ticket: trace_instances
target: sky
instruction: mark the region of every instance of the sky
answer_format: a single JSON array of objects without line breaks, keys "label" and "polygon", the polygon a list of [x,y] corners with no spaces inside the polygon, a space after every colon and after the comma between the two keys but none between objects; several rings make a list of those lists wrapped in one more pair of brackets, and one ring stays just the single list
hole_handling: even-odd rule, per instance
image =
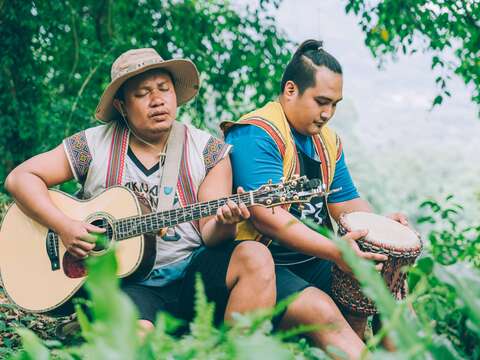
[{"label": "sky", "polygon": [[[345,15],[343,0],[324,0],[320,1],[308,0],[284,0],[276,16],[279,27],[285,31],[291,39],[300,42],[308,38],[319,38],[324,40],[325,48],[338,58],[344,69],[344,98],[351,100],[362,124],[368,126],[374,141],[387,141],[379,139],[387,135],[388,141],[396,141],[398,134],[394,131],[389,132],[384,130],[391,128],[406,133],[411,141],[423,141],[423,138],[441,137],[446,127],[455,134],[466,128],[480,136],[480,121],[477,117],[477,109],[469,99],[470,92],[460,79],[454,78],[450,85],[453,95],[453,99],[447,99],[442,106],[430,111],[432,101],[437,94],[434,80],[436,76],[430,67],[431,57],[427,54],[416,54],[412,56],[401,56],[396,63],[389,61],[382,71],[377,68],[378,61],[372,56],[363,41],[364,37],[357,23],[357,19],[353,14]],[[418,120],[427,125],[428,132],[418,133],[414,125]]]},{"label": "sky", "polygon": [[[396,62],[388,61],[382,70],[378,69],[378,62],[364,44],[364,37],[354,14],[345,15],[343,0],[284,0],[274,15],[279,28],[287,33],[289,38],[297,42],[310,38],[323,39],[326,50],[333,54],[343,66],[344,78],[344,99],[331,123],[342,137],[350,167],[359,188],[369,196],[379,198],[378,184],[382,184],[384,202],[377,202],[380,207],[391,210],[408,202],[415,203],[415,208],[424,197],[433,197],[453,193],[462,201],[466,201],[478,214],[480,206],[480,160],[480,120],[477,116],[478,109],[470,100],[471,91],[459,78],[453,77],[449,85],[453,97],[445,99],[442,105],[431,110],[432,101],[438,93],[435,84],[436,75],[431,69],[431,55],[422,53],[406,56],[401,55]],[[384,194],[385,190],[397,194]],[[377,191],[372,190],[371,186],[377,186]]]}]

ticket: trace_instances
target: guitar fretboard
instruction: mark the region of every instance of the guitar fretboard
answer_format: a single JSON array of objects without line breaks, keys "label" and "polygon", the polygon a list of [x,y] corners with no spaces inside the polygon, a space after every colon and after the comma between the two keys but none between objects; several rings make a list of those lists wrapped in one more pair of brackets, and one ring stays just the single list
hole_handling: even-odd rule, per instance
[{"label": "guitar fretboard", "polygon": [[138,236],[147,233],[155,233],[164,228],[173,226],[181,223],[193,221],[202,218],[207,217],[216,213],[218,208],[226,204],[229,199],[238,204],[242,201],[247,207],[255,204],[256,196],[264,191],[251,191],[243,194],[238,194],[228,197],[205,202],[196,203],[188,206],[160,212],[125,218],[117,220],[113,223],[117,240],[122,240]]}]

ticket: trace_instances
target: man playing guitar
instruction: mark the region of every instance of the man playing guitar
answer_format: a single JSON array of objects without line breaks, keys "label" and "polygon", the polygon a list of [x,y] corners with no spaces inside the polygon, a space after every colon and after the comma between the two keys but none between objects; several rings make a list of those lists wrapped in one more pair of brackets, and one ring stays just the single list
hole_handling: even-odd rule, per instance
[{"label": "man playing guitar", "polygon": [[[123,185],[133,190],[142,204],[155,211],[161,198],[172,195],[172,207],[177,208],[193,203],[225,197],[231,193],[232,183],[231,165],[228,155],[230,146],[206,133],[188,125],[180,125],[176,120],[177,107],[194,97],[198,91],[199,77],[195,66],[191,61],[182,59],[163,60],[154,49],[135,49],[123,53],[112,65],[112,80],[103,93],[96,112],[96,118],[105,124],[90,128],[67,138],[56,148],[27,160],[12,171],[7,178],[5,185],[23,212],[56,233],[69,253],[79,259],[88,257],[95,245],[95,237],[106,230],[89,223],[70,218],[53,203],[47,189],[74,178],[82,184],[82,198],[95,197],[110,186]],[[154,267],[147,278],[122,283],[122,288],[137,306],[140,314],[140,324],[144,330],[152,329],[157,311],[168,311],[189,321],[193,314],[194,276],[196,272],[201,273],[208,298],[216,303],[216,320],[229,319],[232,313],[273,306],[275,302],[275,278],[272,258],[266,247],[254,241],[236,242],[228,241],[235,237],[236,223],[249,217],[249,212],[245,205],[230,201],[218,208],[216,215],[177,225],[156,236],[157,251]],[[182,142],[177,187],[166,184],[165,164],[169,161],[169,148],[178,142]],[[171,129],[182,127],[176,138]]]}]

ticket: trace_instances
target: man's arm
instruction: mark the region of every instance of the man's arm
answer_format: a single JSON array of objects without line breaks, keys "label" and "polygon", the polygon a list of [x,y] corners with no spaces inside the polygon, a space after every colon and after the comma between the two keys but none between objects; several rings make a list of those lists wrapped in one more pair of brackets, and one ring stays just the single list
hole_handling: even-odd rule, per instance
[{"label": "man's arm", "polygon": [[88,232],[103,232],[103,230],[92,225],[71,219],[58,209],[52,202],[48,193],[48,188],[72,179],[73,175],[62,144],[54,149],[38,155],[22,163],[9,174],[5,182],[5,187],[12,195],[22,210],[29,216],[54,231],[59,235],[67,250],[78,257],[85,257],[94,246],[95,237]]},{"label": "man's arm", "polygon": [[360,198],[356,198],[351,200],[335,203],[328,203],[329,212],[332,218],[338,223],[341,214],[346,213],[355,212],[353,211],[373,212],[373,211],[370,205],[367,201]]},{"label": "man's arm", "polygon": [[[351,200],[337,203],[329,203],[328,207],[330,214],[334,220],[338,223],[341,214],[346,213],[357,211],[369,212],[373,212],[371,205],[367,201],[360,198],[356,198]],[[393,220],[398,222],[405,226],[409,226],[408,219],[406,215],[400,212],[395,212],[386,216]]]},{"label": "man's arm", "polygon": [[[236,234],[236,223],[243,219],[249,218],[250,214],[246,206],[242,203],[238,206],[230,200],[227,204],[219,208],[216,215],[201,219],[199,222],[201,235],[205,244],[209,246],[213,246],[223,241],[234,239]],[[228,156],[223,159],[210,170],[199,188],[198,197],[198,201],[207,201],[225,197],[231,195],[232,183],[232,171],[229,157]]]},{"label": "man's arm", "polygon": [[[231,156],[234,170],[235,184],[244,186],[248,190],[255,188],[260,184],[266,183],[270,178],[274,182],[278,182],[283,173],[281,156],[273,140],[262,130],[253,126],[246,126],[232,129],[226,136],[226,141],[233,145],[234,149]],[[255,206],[250,209],[252,221],[258,231],[270,238],[274,238],[284,246],[305,254],[334,261],[344,270],[348,270],[347,265],[343,262],[340,252],[334,243],[329,239],[314,231],[299,221],[293,215],[278,206],[273,214],[271,209],[267,209],[260,206]],[[386,260],[385,256],[361,252],[354,240],[366,235],[361,232],[352,232],[343,237],[349,242],[359,255],[365,258],[377,260]],[[342,187],[343,181],[336,185]]]},{"label": "man's arm", "polygon": [[[271,209],[267,209],[259,206],[255,206],[250,209],[252,222],[258,231],[270,238],[276,239],[284,246],[299,252],[305,254],[329,260],[336,263],[343,271],[349,272],[350,268],[344,261],[340,251],[332,241],[315,231],[305,225],[284,209],[277,207],[273,213]],[[379,254],[363,252],[359,249],[356,240],[366,235],[366,231],[354,231],[347,234],[342,238],[348,241],[359,257],[377,261],[386,261],[386,256]]]},{"label": "man's arm", "polygon": [[65,216],[61,211],[57,209],[51,201],[48,192],[48,188],[74,178],[62,145],[60,145],[52,150],[35,156],[16,167],[7,177],[5,183],[5,187],[15,199],[21,208],[31,217],[45,225],[55,230],[56,225],[64,220]]}]

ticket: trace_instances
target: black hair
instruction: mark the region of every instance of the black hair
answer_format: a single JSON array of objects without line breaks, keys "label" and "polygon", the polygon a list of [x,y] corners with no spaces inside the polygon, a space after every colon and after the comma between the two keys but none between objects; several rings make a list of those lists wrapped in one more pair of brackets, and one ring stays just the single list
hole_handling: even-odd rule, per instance
[{"label": "black hair", "polygon": [[281,83],[281,91],[282,93],[288,80],[293,81],[298,87],[300,95],[309,87],[315,86],[315,76],[317,67],[324,66],[335,73],[342,74],[342,68],[339,62],[329,53],[323,49],[323,42],[321,41],[309,39],[303,42],[296,51],[287,66],[283,75]]}]

